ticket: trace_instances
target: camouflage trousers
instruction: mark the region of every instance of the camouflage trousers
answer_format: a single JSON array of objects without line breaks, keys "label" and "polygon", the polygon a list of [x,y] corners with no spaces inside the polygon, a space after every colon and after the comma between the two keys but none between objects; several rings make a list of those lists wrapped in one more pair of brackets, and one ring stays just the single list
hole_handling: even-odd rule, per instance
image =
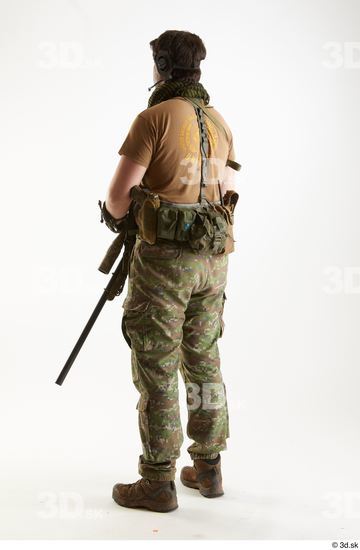
[{"label": "camouflage trousers", "polygon": [[217,341],[224,329],[223,313],[228,262],[228,255],[197,255],[189,248],[181,247],[170,241],[150,245],[137,238],[132,254],[128,282],[128,293],[123,305],[124,310],[122,327],[124,335],[131,347],[132,379],[140,395],[137,405],[142,449],[138,466],[140,475],[149,479],[160,480],[174,480],[176,470],[176,460],[179,456],[183,438],[178,398],[178,369],[181,373],[187,392],[187,408],[188,412],[187,435],[193,442],[187,450],[192,458],[215,458],[219,452],[226,449],[226,440],[229,436],[229,420],[225,386],[222,379]]}]

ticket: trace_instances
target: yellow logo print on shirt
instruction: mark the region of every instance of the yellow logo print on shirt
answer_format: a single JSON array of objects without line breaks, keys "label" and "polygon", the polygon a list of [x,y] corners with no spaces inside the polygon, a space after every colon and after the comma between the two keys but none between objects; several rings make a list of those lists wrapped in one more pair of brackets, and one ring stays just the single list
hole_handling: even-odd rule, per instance
[{"label": "yellow logo print on shirt", "polygon": [[[185,119],[180,128],[179,135],[179,145],[184,154],[184,158],[188,160],[197,160],[200,156],[200,141],[199,130],[196,116],[192,115],[188,115]],[[209,156],[213,156],[218,142],[218,134],[215,125],[205,116],[209,142]]]},{"label": "yellow logo print on shirt", "polygon": [[[188,115],[185,119],[180,128],[179,135],[179,146],[183,156],[180,163],[181,168],[179,174],[179,181],[184,184],[191,185],[198,185],[200,179],[201,163],[200,140],[198,123],[195,115]],[[209,144],[208,155],[209,161],[216,161],[216,157],[215,153],[218,142],[218,133],[214,124],[207,118],[205,123],[207,128]],[[214,177],[214,162],[209,162],[208,166],[207,183],[217,183],[217,178]]]}]

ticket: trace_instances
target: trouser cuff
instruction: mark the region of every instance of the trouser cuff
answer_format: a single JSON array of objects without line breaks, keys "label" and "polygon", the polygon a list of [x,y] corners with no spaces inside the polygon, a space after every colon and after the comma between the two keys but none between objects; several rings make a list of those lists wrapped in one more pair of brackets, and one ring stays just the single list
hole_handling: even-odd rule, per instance
[{"label": "trouser cuff", "polygon": [[147,462],[144,460],[143,455],[140,455],[139,460],[138,467],[138,471],[140,475],[144,478],[151,480],[158,481],[175,481],[175,476],[176,470],[175,463],[176,463],[175,459],[160,463]]}]

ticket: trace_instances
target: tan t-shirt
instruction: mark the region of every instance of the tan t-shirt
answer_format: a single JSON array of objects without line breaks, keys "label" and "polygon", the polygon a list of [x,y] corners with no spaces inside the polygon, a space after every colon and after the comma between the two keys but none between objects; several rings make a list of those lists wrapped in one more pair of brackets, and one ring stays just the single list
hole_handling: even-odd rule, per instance
[{"label": "tan t-shirt", "polygon": [[[200,138],[196,114],[192,104],[180,97],[175,97],[148,108],[138,114],[131,126],[128,134],[119,151],[119,155],[124,155],[148,169],[143,178],[143,184],[154,192],[159,194],[161,200],[179,203],[195,203],[199,201],[201,168]],[[209,201],[219,200],[218,182],[222,181],[225,166],[227,159],[235,160],[232,133],[222,116],[212,106],[206,106],[210,114],[220,122],[225,128],[227,135],[204,114],[204,119],[207,127],[209,140],[206,197]]]}]

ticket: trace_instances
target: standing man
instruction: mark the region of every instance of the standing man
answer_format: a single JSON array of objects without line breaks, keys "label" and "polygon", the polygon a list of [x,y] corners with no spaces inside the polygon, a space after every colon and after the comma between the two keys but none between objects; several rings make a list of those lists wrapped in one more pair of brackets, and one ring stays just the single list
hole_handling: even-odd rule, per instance
[{"label": "standing man", "polygon": [[227,277],[228,253],[233,251],[232,212],[224,207],[226,198],[232,193],[236,200],[233,175],[241,166],[235,162],[232,134],[224,119],[209,103],[209,95],[200,81],[200,63],[206,56],[205,46],[197,35],[184,31],[169,30],[150,42],[154,61],[154,89],[148,101],[148,108],[137,115],[119,151],[120,160],[102,207],[105,221],[111,219],[114,225],[126,216],[131,202],[130,191],[135,186],[140,186],[151,200],[139,208],[136,218],[139,230],[132,253],[129,273],[127,297],[123,303],[123,333],[131,348],[132,379],[140,395],[137,405],[142,449],[138,466],[141,477],[137,482],[128,484],[117,483],[113,489],[113,498],[121,506],[147,508],[154,511],[165,512],[178,508],[175,484],[176,463],[183,439],[178,400],[178,369],[186,385],[188,410],[187,434],[194,442],[187,448],[194,465],[181,469],[181,482],[188,487],[195,488],[205,497],[223,496],[220,452],[226,449],[226,440],[229,436],[229,422],[225,388],[222,378],[217,340],[223,333],[224,323],[222,318]]}]

